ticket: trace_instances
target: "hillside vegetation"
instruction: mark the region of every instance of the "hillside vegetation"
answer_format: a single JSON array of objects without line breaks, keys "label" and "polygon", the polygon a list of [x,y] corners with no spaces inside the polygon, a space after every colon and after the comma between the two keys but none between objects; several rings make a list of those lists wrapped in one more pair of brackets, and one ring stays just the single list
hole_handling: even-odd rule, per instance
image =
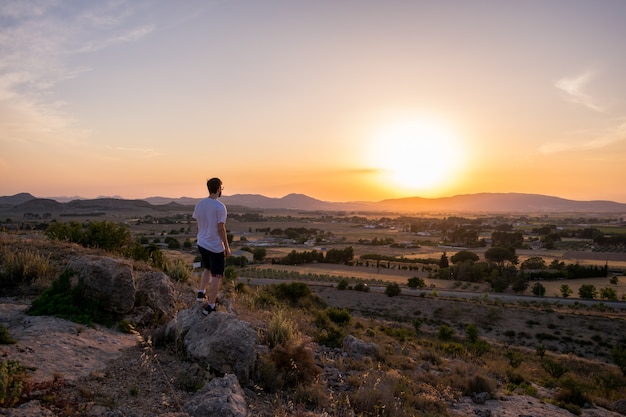
[{"label": "hillside vegetation", "polygon": [[[504,302],[481,297],[466,300],[438,297],[435,291],[417,289],[412,297],[391,291],[378,292],[336,281],[318,286],[285,278],[273,284],[256,286],[236,281],[236,267],[221,297],[223,306],[256,328],[264,347],[258,354],[258,368],[246,396],[250,416],[354,415],[359,416],[451,416],[474,415],[481,410],[514,409],[517,398],[536,406],[536,415],[593,415],[594,410],[607,415],[626,395],[625,311],[596,304],[592,307],[543,302]],[[207,370],[195,379],[183,371],[190,368],[179,346],[159,337],[159,326],[136,327],[139,340],[152,342],[122,355],[137,366],[123,366],[118,362],[103,374],[92,374],[73,388],[62,383],[62,375],[53,376],[46,386],[29,386],[28,371],[8,356],[2,362],[2,406],[17,406],[22,398],[38,397],[59,415],[78,416],[96,404],[112,410],[134,403],[136,416],[158,415],[141,407],[159,404],[160,413],[175,411],[187,396],[216,375]],[[123,256],[99,249],[52,241],[45,237],[1,234],[0,239],[0,275],[3,296],[18,296],[33,300],[52,288],[63,274],[67,256],[85,251],[110,256]],[[192,306],[198,276],[191,276],[186,280],[173,280],[182,295],[181,308]],[[157,383],[159,375],[142,378],[147,369],[138,365],[146,360],[149,367],[167,367],[170,381]],[[116,377],[116,369],[138,374],[132,385],[122,384],[130,375]],[[1,332],[5,344],[15,342],[8,327]],[[135,260],[140,268],[158,268],[147,260]],[[177,401],[161,405],[164,390]]]}]

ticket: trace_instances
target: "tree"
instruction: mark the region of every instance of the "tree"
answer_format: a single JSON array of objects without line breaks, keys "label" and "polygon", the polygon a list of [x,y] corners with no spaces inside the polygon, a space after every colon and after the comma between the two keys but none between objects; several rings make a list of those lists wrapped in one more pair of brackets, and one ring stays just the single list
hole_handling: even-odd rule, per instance
[{"label": "tree", "polygon": [[560,286],[560,291],[563,298],[568,298],[573,292],[573,290],[566,284],[564,284]]},{"label": "tree", "polygon": [[448,258],[446,252],[443,252],[440,258],[439,265],[440,268],[447,268],[449,267],[449,263]]},{"label": "tree", "polygon": [[479,256],[475,253],[470,251],[464,250],[462,250],[457,253],[450,258],[450,261],[454,264],[455,264],[467,261],[475,262],[479,260]]},{"label": "tree", "polygon": [[518,258],[515,254],[515,249],[513,248],[498,246],[488,249],[485,253],[485,259],[489,262],[498,264],[502,266],[506,260],[515,265],[518,263]]},{"label": "tree", "polygon": [[584,284],[579,288],[578,293],[580,298],[587,299],[595,299],[597,295],[597,291],[594,285],[590,284]]},{"label": "tree", "polygon": [[541,284],[537,282],[532,287],[532,291],[533,295],[537,296],[542,297],[544,296],[546,291],[545,287]]},{"label": "tree", "polygon": [[519,231],[514,232],[500,231],[494,231],[492,234],[492,241],[494,246],[507,246],[519,248],[523,246],[524,239],[523,234]]},{"label": "tree", "polygon": [[512,290],[517,293],[522,293],[528,289],[529,285],[528,281],[525,277],[521,276],[517,278],[513,282],[512,286]]},{"label": "tree", "polygon": [[560,270],[558,271],[565,270],[566,266],[565,263],[556,259],[555,259],[550,263],[549,268],[551,269]]},{"label": "tree", "polygon": [[612,300],[616,300],[618,299],[616,291],[613,288],[609,287],[605,287],[600,290],[600,297],[603,299]]},{"label": "tree", "polygon": [[407,285],[411,288],[422,288],[426,286],[424,279],[417,277],[412,277],[408,279],[408,283]]},{"label": "tree", "polygon": [[521,268],[524,269],[547,269],[547,265],[545,261],[542,257],[536,256],[534,256],[527,259],[523,262],[522,261]]},{"label": "tree", "polygon": [[267,252],[265,248],[255,248],[253,251],[253,260],[259,262],[264,260],[266,256]]}]

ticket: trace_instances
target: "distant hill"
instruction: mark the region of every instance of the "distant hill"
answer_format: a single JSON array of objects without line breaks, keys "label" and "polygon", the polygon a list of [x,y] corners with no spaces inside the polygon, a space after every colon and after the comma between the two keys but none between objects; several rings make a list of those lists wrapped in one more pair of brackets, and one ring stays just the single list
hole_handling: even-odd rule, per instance
[{"label": "distant hill", "polygon": [[603,200],[585,201],[570,200],[557,197],[533,194],[513,193],[481,193],[477,194],[458,195],[451,197],[431,199],[419,198],[407,198],[381,201],[377,205],[386,209],[396,211],[461,212],[485,213],[496,212],[525,213],[558,212],[619,213],[626,213],[626,204]]},{"label": "distant hill", "polygon": [[10,207],[11,206],[15,206],[37,198],[28,193],[20,193],[12,196],[0,197],[0,206]]},{"label": "distant hill", "polygon": [[[466,213],[601,213],[626,214],[626,204],[602,200],[584,201],[570,200],[557,197],[534,194],[512,193],[479,193],[432,199],[417,197],[397,199],[389,199],[376,202],[333,202],[318,200],[302,194],[290,194],[280,198],[272,198],[257,194],[237,194],[230,196],[224,196],[220,199],[230,208],[240,207],[252,209],[287,209],[305,211],[335,211],[407,213],[439,213],[443,214]],[[78,199],[67,202],[61,202],[47,198],[37,198],[26,192],[12,196],[0,197],[0,207],[11,208],[21,211],[49,210],[53,211],[66,210],[130,210],[137,209],[178,210],[192,207],[202,199],[187,197],[175,198],[159,197],[131,200],[116,198]]]},{"label": "distant hill", "polygon": [[[302,194],[290,194],[281,198],[272,198],[256,194],[237,194],[230,196],[224,196],[220,199],[229,206],[241,206],[260,209],[288,209],[314,211],[372,211],[395,212],[482,213],[497,212],[520,213],[564,212],[593,213],[626,213],[626,204],[602,200],[584,201],[570,200],[557,197],[534,194],[512,193],[479,193],[432,199],[417,197],[397,199],[389,199],[376,202],[331,202],[318,200]],[[156,200],[146,199],[148,202],[157,201],[163,204],[167,202],[176,202],[187,205],[194,205],[201,199],[196,199],[184,197],[180,199],[169,199],[160,197]]]}]

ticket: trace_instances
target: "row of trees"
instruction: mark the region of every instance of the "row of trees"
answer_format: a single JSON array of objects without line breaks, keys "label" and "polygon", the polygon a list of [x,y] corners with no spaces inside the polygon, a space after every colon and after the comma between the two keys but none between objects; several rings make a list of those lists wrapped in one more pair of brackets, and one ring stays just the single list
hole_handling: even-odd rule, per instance
[{"label": "row of trees", "polygon": [[600,267],[594,265],[584,266],[577,264],[566,265],[562,262],[555,260],[548,266],[541,257],[532,257],[523,262],[520,269],[517,267],[519,260],[513,247],[500,247],[487,248],[484,255],[485,261],[481,261],[476,253],[466,250],[460,251],[448,259],[447,254],[443,253],[439,262],[439,270],[435,272],[435,278],[474,282],[489,282],[495,292],[502,292],[511,286],[514,291],[521,292],[527,290],[529,280],[557,278],[562,279],[570,279],[608,276],[608,265]]},{"label": "row of trees", "polygon": [[274,263],[288,265],[294,265],[308,263],[323,263],[344,264],[348,264],[352,262],[354,258],[354,249],[350,246],[343,249],[331,249],[325,252],[316,250],[299,252],[294,250],[284,257],[274,261]]}]

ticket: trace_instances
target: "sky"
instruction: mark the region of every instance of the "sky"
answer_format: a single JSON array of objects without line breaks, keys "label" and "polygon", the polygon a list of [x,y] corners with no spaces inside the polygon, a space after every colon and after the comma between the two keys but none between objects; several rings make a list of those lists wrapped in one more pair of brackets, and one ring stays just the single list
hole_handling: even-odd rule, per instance
[{"label": "sky", "polygon": [[384,0],[182,0],[178,1],[140,0],[0,0],[0,197],[26,192],[38,197],[206,197],[206,181],[213,176],[223,179],[225,195],[259,194],[274,198],[296,193],[327,201],[372,201],[408,197],[434,198],[486,192],[543,194],[576,200],[608,200],[626,203],[626,1],[618,0]]}]

